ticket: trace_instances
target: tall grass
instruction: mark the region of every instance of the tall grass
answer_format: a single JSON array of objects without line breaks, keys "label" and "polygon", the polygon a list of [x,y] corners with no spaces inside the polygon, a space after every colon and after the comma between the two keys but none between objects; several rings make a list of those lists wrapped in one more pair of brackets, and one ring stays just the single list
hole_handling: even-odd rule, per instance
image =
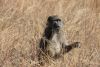
[{"label": "tall grass", "polygon": [[53,61],[48,65],[48,64],[43,67],[100,67],[100,25],[99,21],[100,15],[99,3],[100,4],[99,0],[0,0],[0,67],[39,67],[37,59],[36,52],[37,46],[44,30],[46,22],[48,16],[53,15],[58,15],[62,19],[64,23],[64,27],[63,29],[65,36],[66,34],[66,39],[70,42],[78,41],[81,42],[81,48],[72,50],[72,51],[65,55],[64,56],[63,58],[59,60]]}]

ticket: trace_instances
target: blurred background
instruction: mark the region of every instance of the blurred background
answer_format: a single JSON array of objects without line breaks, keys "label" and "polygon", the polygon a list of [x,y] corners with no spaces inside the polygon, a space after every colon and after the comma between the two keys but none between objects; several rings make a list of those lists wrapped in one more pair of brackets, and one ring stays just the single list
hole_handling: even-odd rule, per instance
[{"label": "blurred background", "polygon": [[47,17],[53,15],[57,15],[63,20],[64,24],[64,28],[63,30],[67,40],[70,42],[79,41],[81,46],[81,48],[77,49],[75,49],[65,55],[64,56],[63,58],[56,62],[52,61],[52,63],[48,65],[48,64],[43,67],[100,67],[100,0],[0,0],[0,67],[39,67],[38,64],[36,53],[36,48],[43,33],[47,21]]}]

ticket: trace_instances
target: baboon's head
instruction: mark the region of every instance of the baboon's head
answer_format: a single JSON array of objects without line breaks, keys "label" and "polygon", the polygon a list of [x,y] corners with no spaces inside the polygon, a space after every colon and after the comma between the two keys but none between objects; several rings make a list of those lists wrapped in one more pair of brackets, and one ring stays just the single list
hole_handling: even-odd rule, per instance
[{"label": "baboon's head", "polygon": [[54,30],[60,30],[60,29],[63,25],[62,21],[61,20],[58,16],[49,16],[47,21],[48,21],[47,25],[48,27],[53,29]]}]

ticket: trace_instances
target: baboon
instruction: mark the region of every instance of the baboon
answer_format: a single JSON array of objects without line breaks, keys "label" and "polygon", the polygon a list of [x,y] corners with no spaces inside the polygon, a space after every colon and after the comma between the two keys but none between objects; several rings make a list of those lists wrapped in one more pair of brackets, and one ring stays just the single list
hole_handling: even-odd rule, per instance
[{"label": "baboon", "polygon": [[49,16],[47,20],[47,25],[44,32],[43,37],[42,37],[39,45],[39,49],[38,60],[41,62],[45,60],[48,56],[51,58],[57,59],[58,58],[62,55],[70,51],[74,48],[80,47],[79,46],[79,42],[73,42],[72,44],[68,44],[68,43],[65,39],[63,35],[63,32],[61,31],[63,26],[63,24],[61,20],[58,16],[54,15],[55,16]]}]

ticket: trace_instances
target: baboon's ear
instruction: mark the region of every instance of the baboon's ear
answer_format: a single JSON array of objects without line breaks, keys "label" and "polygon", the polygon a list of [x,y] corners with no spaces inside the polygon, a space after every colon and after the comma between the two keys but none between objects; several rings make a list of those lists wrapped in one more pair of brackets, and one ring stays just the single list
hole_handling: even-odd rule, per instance
[{"label": "baboon's ear", "polygon": [[51,24],[52,23],[48,22],[46,24],[47,28],[49,26],[51,26]]}]

